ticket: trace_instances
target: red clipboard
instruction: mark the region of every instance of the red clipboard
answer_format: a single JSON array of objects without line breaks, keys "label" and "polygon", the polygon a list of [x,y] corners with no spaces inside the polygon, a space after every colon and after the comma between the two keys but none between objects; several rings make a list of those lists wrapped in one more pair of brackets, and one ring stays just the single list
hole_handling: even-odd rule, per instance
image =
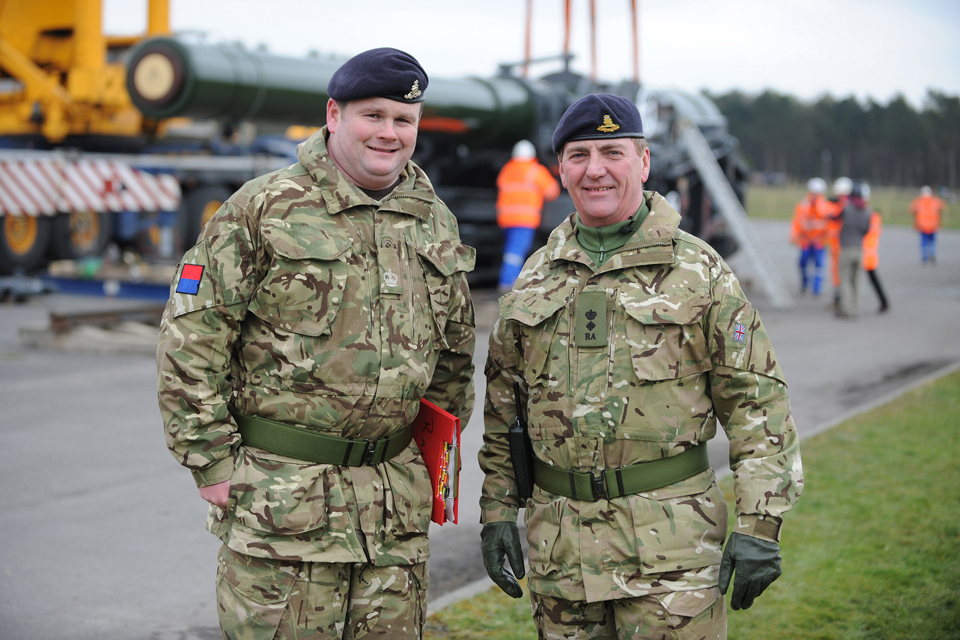
[{"label": "red clipboard", "polygon": [[430,474],[433,492],[433,504],[431,520],[442,526],[447,521],[458,523],[458,483],[460,467],[460,439],[461,423],[460,419],[426,400],[421,400],[419,413],[413,423],[413,438],[420,449]]}]

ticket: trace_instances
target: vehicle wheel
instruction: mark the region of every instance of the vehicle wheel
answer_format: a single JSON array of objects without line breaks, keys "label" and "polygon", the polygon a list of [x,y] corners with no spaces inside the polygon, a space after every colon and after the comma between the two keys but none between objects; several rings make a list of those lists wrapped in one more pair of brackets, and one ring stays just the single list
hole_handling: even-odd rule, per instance
[{"label": "vehicle wheel", "polygon": [[53,220],[53,239],[51,247],[51,255],[56,259],[63,259],[74,260],[86,257],[99,255],[106,246],[112,236],[113,222],[113,213],[99,213],[95,211],[81,211],[77,212],[59,214]]},{"label": "vehicle wheel", "polygon": [[51,220],[43,216],[9,215],[3,217],[0,226],[0,274],[28,273],[43,265],[51,236]]},{"label": "vehicle wheel", "polygon": [[230,197],[231,193],[224,185],[203,185],[189,192],[183,197],[178,217],[178,225],[181,239],[184,248],[189,248],[195,244],[204,226],[226,200]]}]

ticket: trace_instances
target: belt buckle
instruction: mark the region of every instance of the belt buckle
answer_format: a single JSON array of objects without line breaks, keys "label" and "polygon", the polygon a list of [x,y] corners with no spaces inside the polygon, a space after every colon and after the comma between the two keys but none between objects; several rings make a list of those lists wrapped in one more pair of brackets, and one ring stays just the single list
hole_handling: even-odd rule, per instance
[{"label": "belt buckle", "polygon": [[595,500],[606,499],[607,495],[604,482],[603,471],[599,470],[594,473],[591,473],[591,483]]},{"label": "belt buckle", "polygon": [[361,439],[365,443],[366,451],[363,460],[363,464],[367,466],[371,466],[374,464],[373,461],[376,449],[376,441],[372,441],[368,439]]}]

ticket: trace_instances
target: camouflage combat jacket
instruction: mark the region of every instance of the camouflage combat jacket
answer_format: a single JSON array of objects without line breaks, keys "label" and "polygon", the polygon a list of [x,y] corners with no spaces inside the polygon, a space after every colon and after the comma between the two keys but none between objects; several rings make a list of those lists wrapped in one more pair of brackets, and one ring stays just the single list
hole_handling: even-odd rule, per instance
[{"label": "camouflage combat jacket", "polygon": [[[517,413],[512,382],[519,382],[535,456],[562,469],[583,471],[616,468],[675,455],[715,436],[718,419],[727,431],[735,480],[737,532],[779,541],[780,516],[797,500],[803,485],[798,440],[780,367],[760,320],[725,261],[704,241],[678,230],[680,216],[656,193],[644,192],[650,212],[634,236],[598,269],[576,240],[573,214],[553,231],[546,245],[527,260],[514,289],[501,299],[499,318],[490,337],[484,441],[479,458],[486,475],[481,498],[482,521],[516,520],[519,507],[525,506],[530,568],[529,587],[534,592],[570,600],[596,601],[715,588],[728,514],[712,469],[656,491],[594,502],[570,499],[537,488],[524,506],[517,497],[506,434]],[[581,325],[606,334],[607,342],[582,340],[575,328],[582,313]],[[591,310],[580,299],[594,301]]]},{"label": "camouflage combat jacket", "polygon": [[[400,184],[378,203],[342,175],[327,154],[325,128],[298,147],[299,163],[247,183],[222,206],[182,261],[162,323],[158,353],[159,401],[169,449],[180,463],[192,470],[198,487],[232,480],[227,511],[212,507],[207,527],[232,549],[253,556],[319,562],[372,562],[378,565],[415,563],[427,559],[432,491],[426,468],[415,443],[391,461],[368,468],[313,464],[242,445],[232,413],[256,415],[337,436],[373,439],[398,432],[415,418],[422,397],[459,416],[465,425],[473,408],[474,311],[465,275],[474,267],[475,251],[460,243],[456,221],[417,165],[407,163]],[[179,293],[186,264],[194,276],[202,266],[197,294]]]}]

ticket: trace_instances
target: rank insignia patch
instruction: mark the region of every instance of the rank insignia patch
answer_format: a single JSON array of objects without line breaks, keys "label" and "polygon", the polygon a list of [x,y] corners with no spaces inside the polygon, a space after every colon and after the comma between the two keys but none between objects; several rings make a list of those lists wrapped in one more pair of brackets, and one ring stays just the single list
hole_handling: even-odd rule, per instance
[{"label": "rank insignia patch", "polygon": [[735,341],[743,342],[745,338],[745,334],[746,330],[745,326],[741,324],[736,324],[734,332],[734,337]]},{"label": "rank insignia patch", "polygon": [[579,347],[602,347],[608,344],[607,328],[607,316],[606,295],[605,291],[584,291],[579,294],[576,313],[576,325],[575,344]]},{"label": "rank insignia patch", "polygon": [[193,295],[197,295],[199,290],[202,275],[204,270],[204,266],[192,264],[185,264],[182,269],[175,291],[178,293]]}]

